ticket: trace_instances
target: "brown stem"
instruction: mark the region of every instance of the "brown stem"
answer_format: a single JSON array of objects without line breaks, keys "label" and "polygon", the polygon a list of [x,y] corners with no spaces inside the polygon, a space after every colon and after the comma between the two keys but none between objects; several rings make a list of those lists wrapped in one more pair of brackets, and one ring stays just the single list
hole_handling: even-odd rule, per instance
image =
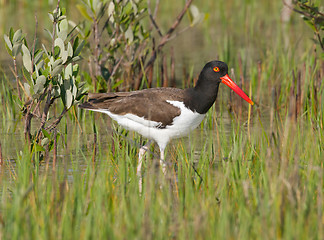
[{"label": "brown stem", "polygon": [[122,62],[122,61],[124,57],[125,56],[121,56],[121,57],[115,66],[114,66],[110,76],[109,77],[107,81],[108,84],[109,82],[116,73],[117,70]]},{"label": "brown stem", "polygon": [[163,59],[162,65],[163,67],[163,72],[162,76],[163,78],[163,82],[162,86],[164,87],[168,87],[168,79],[167,68],[167,64],[166,57],[164,54]]},{"label": "brown stem", "polygon": [[17,68],[16,58],[13,58],[14,64],[14,68],[16,80],[18,95],[19,99],[22,100],[19,83],[19,80],[20,82]]},{"label": "brown stem", "polygon": [[29,146],[31,143],[31,121],[33,116],[34,115],[30,113],[30,109],[26,110],[28,111],[25,117],[25,126],[24,130],[25,138],[28,142]]},{"label": "brown stem", "polygon": [[153,64],[148,70],[148,86],[146,87],[151,88],[152,87],[153,77]]},{"label": "brown stem", "polygon": [[51,83],[47,91],[47,97],[46,101],[42,115],[41,124],[37,133],[36,138],[37,139],[38,139],[41,133],[41,131],[44,127],[45,126],[47,117],[51,103],[51,98],[52,86]]},{"label": "brown stem", "polygon": [[1,141],[0,143],[0,166],[3,165],[3,157],[2,152]]},{"label": "brown stem", "polygon": [[66,112],[68,111],[66,107],[64,107],[63,111],[61,113],[51,125],[45,128],[47,130],[51,130],[56,128],[56,127],[60,122]]},{"label": "brown stem", "polygon": [[324,51],[324,42],[322,42],[321,37],[319,33],[319,31],[316,26],[316,24],[314,24],[315,31],[315,35],[317,36],[319,43],[323,51]]},{"label": "brown stem", "polygon": [[154,26],[158,33],[160,37],[163,37],[163,35],[155,20],[156,12],[158,4],[158,1],[156,4],[155,13],[154,11],[155,16],[152,15],[150,7],[150,0],[148,0],[148,12],[152,25]]}]

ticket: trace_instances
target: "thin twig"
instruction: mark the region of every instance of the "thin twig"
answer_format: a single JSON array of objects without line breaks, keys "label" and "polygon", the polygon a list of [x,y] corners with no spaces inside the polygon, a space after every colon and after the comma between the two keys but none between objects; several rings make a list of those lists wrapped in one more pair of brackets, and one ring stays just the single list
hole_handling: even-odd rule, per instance
[{"label": "thin twig", "polygon": [[111,73],[111,74],[108,79],[107,81],[108,83],[111,79],[116,73],[116,72],[120,65],[124,57],[125,56],[121,56],[121,57],[118,62],[114,67]]},{"label": "thin twig", "polygon": [[61,113],[56,119],[56,120],[52,122],[53,123],[44,129],[46,130],[52,130],[56,128],[56,127],[60,122],[64,115],[68,110],[65,106],[63,110]]},{"label": "thin twig", "polygon": [[20,102],[22,99],[19,85],[20,80],[19,79],[17,67],[16,58],[13,58],[14,66],[14,68],[16,80],[18,95]]},{"label": "thin twig", "polygon": [[168,31],[165,35],[161,40],[158,47],[158,50],[162,50],[161,49],[168,41],[170,37],[174,31],[180,23],[184,15],[191,4],[193,0],[188,0],[186,3],[185,7],[183,9],[177,17],[176,19]]},{"label": "thin twig", "polygon": [[[295,8],[289,4],[284,1],[286,0],[282,0],[284,5],[293,11],[300,14],[312,19],[313,19],[313,26],[315,30],[314,32],[316,36],[323,51],[324,51],[324,43],[321,38],[319,31],[319,30],[315,24],[317,20],[321,20],[324,15],[324,14],[319,11],[315,8],[302,3],[298,3],[297,1],[294,1],[294,4],[297,5],[302,6],[310,11],[316,12],[315,13],[315,14],[311,14],[307,12],[299,10]],[[320,17],[315,15],[317,14],[321,16]]]},{"label": "thin twig", "polygon": [[[154,26],[158,33],[160,37],[163,37],[163,35],[155,20],[155,16],[153,16],[150,8],[150,0],[148,0],[148,13],[153,26]],[[157,7],[158,3],[156,5],[154,14],[156,14]]]},{"label": "thin twig", "polygon": [[46,122],[47,117],[51,103],[51,98],[52,86],[51,83],[47,91],[47,99],[45,104],[43,113],[42,115],[41,124],[37,133],[36,138],[37,139],[40,135],[41,131],[44,127]]},{"label": "thin twig", "polygon": [[31,61],[32,69],[31,75],[34,71],[34,62],[35,50],[36,44],[37,32],[38,22],[36,14],[35,15],[35,30],[33,43],[32,52],[32,57]]}]

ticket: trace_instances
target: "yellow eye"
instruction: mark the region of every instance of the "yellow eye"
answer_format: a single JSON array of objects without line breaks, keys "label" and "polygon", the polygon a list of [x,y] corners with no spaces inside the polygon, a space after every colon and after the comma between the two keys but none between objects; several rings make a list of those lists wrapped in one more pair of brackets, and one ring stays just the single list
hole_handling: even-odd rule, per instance
[{"label": "yellow eye", "polygon": [[218,67],[214,67],[213,69],[215,72],[219,72],[220,71]]}]

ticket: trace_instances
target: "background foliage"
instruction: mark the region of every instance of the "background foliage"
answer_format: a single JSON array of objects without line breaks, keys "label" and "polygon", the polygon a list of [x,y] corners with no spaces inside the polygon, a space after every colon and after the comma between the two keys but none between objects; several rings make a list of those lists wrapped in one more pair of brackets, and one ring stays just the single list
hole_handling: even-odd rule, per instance
[{"label": "background foliage", "polygon": [[[121,1],[119,6],[116,1],[61,1],[59,9],[55,1],[11,1],[1,0],[0,5],[0,28],[5,36],[0,48],[1,65],[0,106],[1,133],[0,152],[0,239],[100,239],[115,238],[163,239],[167,238],[182,239],[323,239],[324,233],[323,203],[324,115],[323,92],[324,66],[321,43],[323,6],[320,1],[249,1],[228,0],[224,1],[194,1],[184,13],[181,22],[177,21],[188,1]],[[166,156],[173,166],[165,180],[156,166],[158,155],[153,145],[144,163],[143,194],[139,194],[136,173],[136,161],[139,147],[145,140],[136,134],[121,129],[106,116],[82,112],[74,107],[83,95],[82,83],[91,91],[120,91],[152,86],[192,86],[205,62],[215,58],[226,61],[230,68],[230,75],[257,104],[250,108],[227,89],[221,86],[217,101],[199,128],[187,139],[175,140],[169,145]]]}]

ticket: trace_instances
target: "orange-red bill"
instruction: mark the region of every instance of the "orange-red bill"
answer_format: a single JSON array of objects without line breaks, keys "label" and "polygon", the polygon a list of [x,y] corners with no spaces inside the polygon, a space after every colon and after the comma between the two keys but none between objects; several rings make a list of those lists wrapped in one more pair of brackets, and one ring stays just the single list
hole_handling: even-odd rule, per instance
[{"label": "orange-red bill", "polygon": [[252,105],[254,104],[252,100],[242,91],[228,75],[227,73],[226,75],[220,78],[222,81],[222,83],[226,84],[228,86],[241,97],[246,101]]}]

